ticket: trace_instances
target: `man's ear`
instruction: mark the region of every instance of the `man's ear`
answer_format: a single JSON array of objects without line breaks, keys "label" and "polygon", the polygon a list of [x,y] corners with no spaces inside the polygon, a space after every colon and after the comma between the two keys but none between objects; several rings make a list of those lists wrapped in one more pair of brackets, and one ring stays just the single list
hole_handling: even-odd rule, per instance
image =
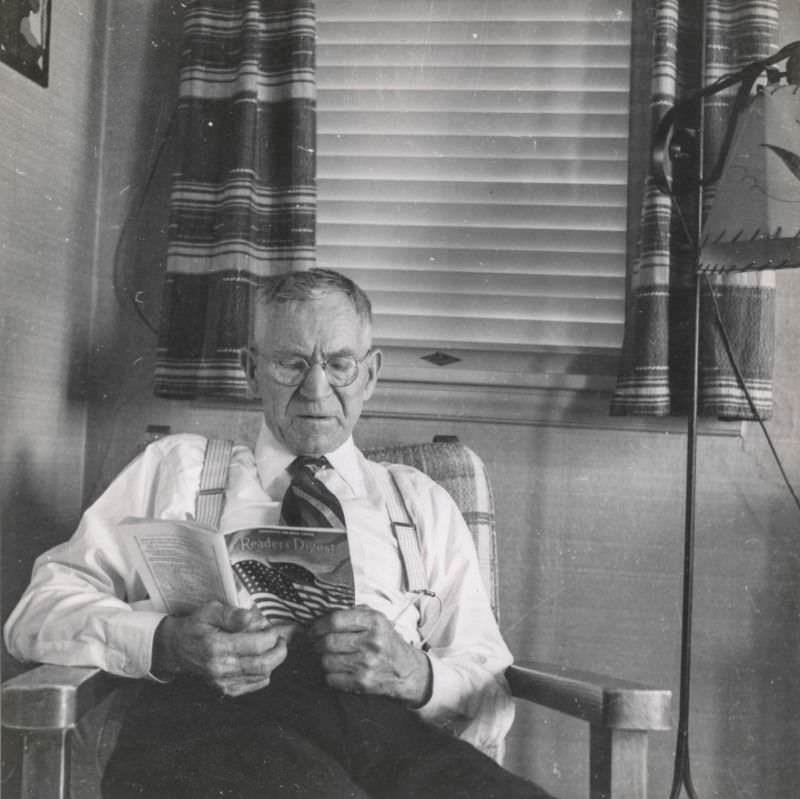
[{"label": "man's ear", "polygon": [[378,376],[382,366],[382,351],[376,348],[369,357],[367,361],[368,371],[368,380],[364,388],[364,400],[369,399],[372,395],[378,381]]}]

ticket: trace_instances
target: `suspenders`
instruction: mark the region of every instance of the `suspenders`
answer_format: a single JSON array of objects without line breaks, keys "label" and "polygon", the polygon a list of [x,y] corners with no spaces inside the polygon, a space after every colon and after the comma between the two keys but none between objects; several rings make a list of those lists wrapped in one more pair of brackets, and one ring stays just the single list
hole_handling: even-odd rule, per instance
[{"label": "suspenders", "polygon": [[[420,543],[417,529],[409,512],[395,475],[389,469],[376,465],[372,472],[384,497],[392,531],[396,539],[404,570],[407,591],[411,592],[429,594],[427,575],[422,560]],[[223,508],[228,471],[233,449],[233,441],[209,438],[207,442],[195,509],[195,520],[214,528],[218,528]]]},{"label": "suspenders", "polygon": [[224,492],[227,481],[228,471],[233,449],[233,442],[229,440],[214,439],[208,438],[195,506],[195,521],[205,524],[215,529],[219,527],[225,496]]},{"label": "suspenders", "polygon": [[372,472],[378,482],[385,501],[392,531],[395,537],[403,564],[407,591],[418,593],[429,593],[428,579],[421,556],[421,547],[416,526],[413,521],[395,476],[390,469],[377,466]]}]

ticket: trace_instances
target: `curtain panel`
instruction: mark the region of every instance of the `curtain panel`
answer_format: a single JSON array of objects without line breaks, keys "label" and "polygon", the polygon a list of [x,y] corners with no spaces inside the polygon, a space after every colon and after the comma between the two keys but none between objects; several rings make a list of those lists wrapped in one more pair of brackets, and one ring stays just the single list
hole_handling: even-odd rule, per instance
[{"label": "curtain panel", "polygon": [[313,0],[198,0],[185,3],[180,90],[176,111],[176,160],[170,199],[167,263],[155,375],[155,395],[173,398],[214,397],[244,399],[250,396],[243,355],[251,340],[254,302],[258,289],[271,275],[312,266],[315,255],[315,20]]},{"label": "curtain panel", "polygon": [[[694,313],[696,215],[696,197],[692,188],[693,174],[681,174],[681,164],[673,165],[674,199],[659,191],[651,175],[645,186],[638,251],[631,264],[622,363],[611,407],[612,416],[684,414],[688,407],[692,362],[691,336]],[[777,50],[777,0],[659,0],[654,5],[654,29],[651,105],[654,129],[667,110],[705,85]],[[712,277],[712,286],[739,365],[760,417],[769,418],[772,406],[772,368],[774,340],[774,271]],[[746,399],[736,379],[715,320],[712,298],[706,291],[701,299],[699,395],[698,414],[733,419],[753,418]],[[703,154],[707,176],[715,164],[720,151],[737,86],[705,101]],[[705,213],[713,201],[725,202],[710,189],[704,193]],[[676,127],[697,128],[697,120],[676,117]],[[705,67],[701,75],[702,26],[706,27]]]}]

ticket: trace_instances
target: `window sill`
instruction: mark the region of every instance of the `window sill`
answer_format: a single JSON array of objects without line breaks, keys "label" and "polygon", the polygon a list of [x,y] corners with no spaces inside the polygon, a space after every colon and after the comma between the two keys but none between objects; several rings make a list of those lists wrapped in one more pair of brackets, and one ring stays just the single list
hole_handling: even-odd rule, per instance
[{"label": "window sill", "polygon": [[[682,434],[686,433],[687,423],[685,417],[614,417],[609,414],[612,386],[593,388],[494,385],[488,386],[427,381],[403,380],[390,376],[381,378],[373,396],[363,409],[364,418],[435,420],[535,426],[557,426]],[[724,422],[714,419],[699,419],[697,434],[734,437],[743,436],[743,422]]]}]

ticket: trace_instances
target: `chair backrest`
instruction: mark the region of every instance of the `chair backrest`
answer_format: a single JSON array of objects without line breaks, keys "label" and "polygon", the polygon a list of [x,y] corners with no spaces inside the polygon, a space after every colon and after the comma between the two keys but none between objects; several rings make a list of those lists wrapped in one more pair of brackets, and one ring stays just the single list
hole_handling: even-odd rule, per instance
[{"label": "chair backrest", "polygon": [[461,442],[448,441],[417,444],[386,446],[363,451],[365,456],[374,461],[406,464],[419,469],[448,491],[458,506],[470,530],[476,547],[481,574],[495,615],[499,612],[497,574],[496,534],[493,496],[485,465],[475,452]]}]

